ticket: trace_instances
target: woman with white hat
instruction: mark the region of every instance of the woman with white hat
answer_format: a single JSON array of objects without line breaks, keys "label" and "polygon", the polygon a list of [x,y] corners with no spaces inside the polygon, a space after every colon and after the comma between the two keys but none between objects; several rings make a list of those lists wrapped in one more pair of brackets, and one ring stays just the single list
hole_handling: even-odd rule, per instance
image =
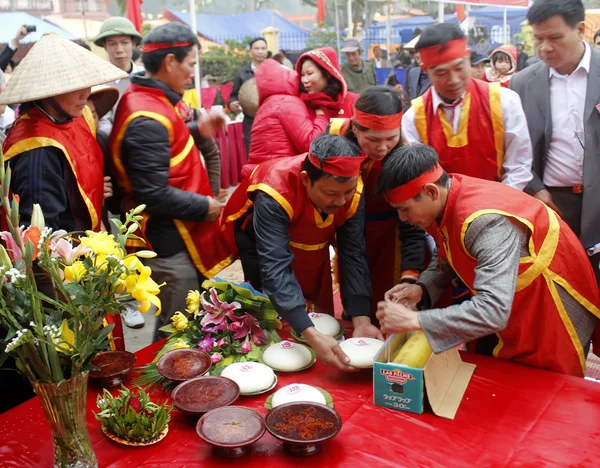
[{"label": "woman with white hat", "polygon": [[54,34],[46,34],[37,42],[23,60],[0,97],[0,104],[21,103],[19,116],[3,144],[4,156],[13,171],[11,190],[20,197],[20,214],[24,224],[29,223],[34,202],[40,204],[45,214],[46,223],[54,229],[77,230],[100,229],[103,198],[103,154],[95,138],[95,125],[90,111],[86,104],[92,86],[124,78],[127,74],[81,47]]}]

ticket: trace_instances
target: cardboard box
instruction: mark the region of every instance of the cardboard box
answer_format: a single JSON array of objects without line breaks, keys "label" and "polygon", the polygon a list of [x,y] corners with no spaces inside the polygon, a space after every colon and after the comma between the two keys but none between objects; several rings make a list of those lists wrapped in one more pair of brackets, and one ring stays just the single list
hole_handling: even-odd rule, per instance
[{"label": "cardboard box", "polygon": [[457,349],[448,350],[439,354],[432,354],[424,368],[419,369],[389,362],[407,340],[407,334],[398,334],[389,336],[382,348],[376,356],[374,366],[374,404],[382,407],[421,414],[424,410],[425,392],[433,412],[438,416],[449,419],[454,418],[475,368],[475,364],[463,363]]}]

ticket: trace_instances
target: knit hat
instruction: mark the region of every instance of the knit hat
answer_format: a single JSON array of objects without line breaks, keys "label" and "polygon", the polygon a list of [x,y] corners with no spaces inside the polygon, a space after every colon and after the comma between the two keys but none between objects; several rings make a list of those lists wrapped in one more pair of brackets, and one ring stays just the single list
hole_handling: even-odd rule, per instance
[{"label": "knit hat", "polygon": [[112,17],[105,20],[102,24],[98,36],[94,39],[94,44],[102,48],[106,39],[111,36],[124,35],[131,36],[138,46],[141,43],[142,37],[136,29],[132,22],[128,18],[122,17]]},{"label": "knit hat", "polygon": [[59,95],[126,78],[128,74],[84,48],[53,33],[43,34],[41,39],[34,45],[16,69],[4,92],[0,96],[0,104],[13,104],[33,101]]}]

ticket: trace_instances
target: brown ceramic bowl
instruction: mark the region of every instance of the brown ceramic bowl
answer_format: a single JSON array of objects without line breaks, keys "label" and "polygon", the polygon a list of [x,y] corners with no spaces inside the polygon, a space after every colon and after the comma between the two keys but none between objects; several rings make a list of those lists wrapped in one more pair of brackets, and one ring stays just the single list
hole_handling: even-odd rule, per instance
[{"label": "brown ceramic bowl", "polygon": [[251,452],[251,444],[259,440],[266,430],[264,419],[258,412],[249,408],[238,406],[230,406],[213,410],[205,414],[197,423],[196,430],[199,436],[213,447],[215,455],[231,459],[239,458]]},{"label": "brown ceramic bowl", "polygon": [[293,402],[278,406],[270,411],[266,418],[267,430],[276,438],[283,441],[284,449],[292,455],[305,456],[316,454],[321,450],[321,443],[335,436],[341,430],[342,422],[340,415],[333,409],[323,404],[310,402]]},{"label": "brown ceramic bowl", "polygon": [[157,362],[157,369],[160,374],[167,379],[178,382],[182,382],[205,374],[210,368],[212,364],[211,359],[209,354],[203,351],[195,349],[184,348],[170,351],[164,354]]},{"label": "brown ceramic bowl", "polygon": [[122,384],[125,377],[130,370],[135,366],[136,358],[133,353],[126,351],[107,351],[96,354],[90,362],[93,366],[98,368],[98,371],[90,371],[89,376],[96,385],[102,387],[114,387]]},{"label": "brown ceramic bowl", "polygon": [[233,404],[239,397],[240,390],[238,385],[232,380],[224,377],[216,376],[201,376],[184,382],[177,386],[171,395],[174,405],[183,412],[194,415],[206,413],[212,410]]}]

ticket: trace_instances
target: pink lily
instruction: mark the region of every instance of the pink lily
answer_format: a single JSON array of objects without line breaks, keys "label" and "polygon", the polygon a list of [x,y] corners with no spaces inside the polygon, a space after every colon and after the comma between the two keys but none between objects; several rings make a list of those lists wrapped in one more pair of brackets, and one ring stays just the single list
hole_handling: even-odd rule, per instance
[{"label": "pink lily", "polygon": [[246,354],[252,351],[253,347],[252,343],[249,341],[244,341],[242,344],[241,348],[241,352],[242,354]]},{"label": "pink lily", "polygon": [[73,244],[68,240],[64,238],[61,238],[54,242],[51,242],[50,247],[52,251],[52,257],[60,257],[64,262],[64,264],[68,266],[73,264],[77,259],[90,250],[87,247],[80,243],[77,247],[73,248]]},{"label": "pink lily", "polygon": [[251,335],[252,341],[258,345],[262,344],[266,336],[260,327],[256,318],[246,312],[245,314],[239,321],[235,322],[230,325],[230,330],[234,332],[233,339],[241,339]]},{"label": "pink lily", "polygon": [[215,344],[215,338],[210,336],[206,336],[204,339],[199,342],[198,343],[198,348],[203,351],[208,352],[209,352],[214,348]]},{"label": "pink lily", "polygon": [[223,355],[220,353],[215,353],[211,355],[211,360],[212,364],[215,364],[223,360]]},{"label": "pink lily", "polygon": [[216,344],[216,346],[220,349],[229,345],[229,343],[227,339],[225,338],[221,338]]},{"label": "pink lily", "polygon": [[204,311],[206,312],[201,322],[201,326],[212,325],[210,324],[218,325],[222,323],[228,315],[231,319],[231,314],[236,310],[241,308],[241,304],[234,302],[230,304],[219,300],[216,289],[212,288],[209,293],[210,295],[210,301],[205,297],[205,293],[201,295],[201,301]]},{"label": "pink lily", "polygon": [[224,321],[217,325],[212,327],[208,326],[202,327],[201,331],[208,333],[218,334],[219,331],[226,330],[227,326],[225,322]]},{"label": "pink lily", "polygon": [[[22,259],[22,252],[13,238],[10,232],[4,231],[0,233],[0,237],[5,244],[6,250],[13,264],[14,265]],[[19,233],[22,237],[24,229],[23,226],[19,228]]]}]

